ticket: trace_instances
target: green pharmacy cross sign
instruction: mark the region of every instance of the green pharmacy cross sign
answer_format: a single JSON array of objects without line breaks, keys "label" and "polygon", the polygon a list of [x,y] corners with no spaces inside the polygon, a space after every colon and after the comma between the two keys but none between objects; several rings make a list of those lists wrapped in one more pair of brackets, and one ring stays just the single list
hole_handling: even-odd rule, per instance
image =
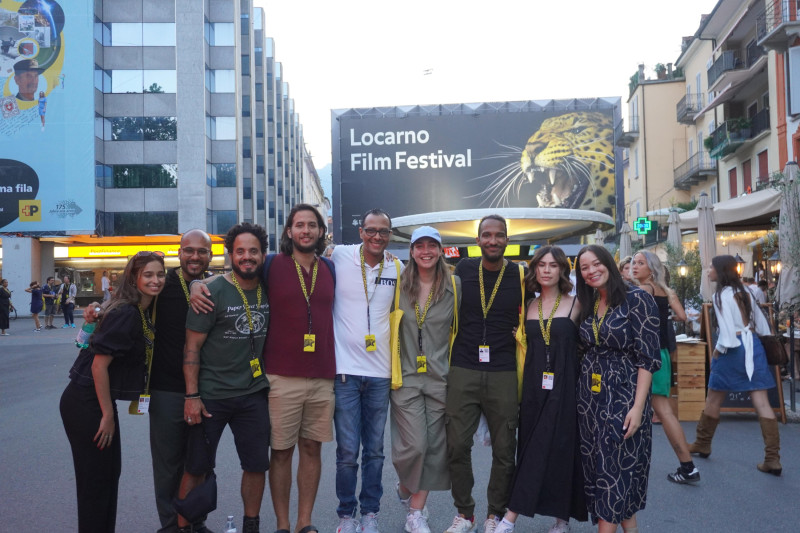
[{"label": "green pharmacy cross sign", "polygon": [[633,228],[639,235],[647,235],[651,231],[653,224],[648,218],[644,217],[638,217],[634,223]]}]

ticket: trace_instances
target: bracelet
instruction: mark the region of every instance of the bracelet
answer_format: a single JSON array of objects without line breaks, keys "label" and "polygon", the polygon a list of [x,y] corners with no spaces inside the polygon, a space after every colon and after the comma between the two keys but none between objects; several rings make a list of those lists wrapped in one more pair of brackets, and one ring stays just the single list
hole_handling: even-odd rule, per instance
[{"label": "bracelet", "polygon": [[197,399],[200,399],[201,397],[200,393],[198,392],[199,393],[187,394],[184,397],[185,400]]},{"label": "bracelet", "polygon": [[193,284],[198,283],[203,283],[203,280],[197,279],[193,280],[189,283],[189,288],[191,288]]}]

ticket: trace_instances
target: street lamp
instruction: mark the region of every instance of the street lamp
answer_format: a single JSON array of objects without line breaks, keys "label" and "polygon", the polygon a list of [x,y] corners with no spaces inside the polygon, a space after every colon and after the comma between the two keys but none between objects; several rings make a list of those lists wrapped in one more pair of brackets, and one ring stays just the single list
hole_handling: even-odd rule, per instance
[{"label": "street lamp", "polygon": [[739,254],[737,253],[735,257],[736,263],[737,263],[736,268],[737,273],[740,277],[742,276],[745,264],[745,261],[741,258]]},{"label": "street lamp", "polygon": [[681,278],[685,278],[688,274],[688,265],[683,259],[676,265],[677,267],[678,274]]},{"label": "street lamp", "polygon": [[768,260],[768,266],[774,280],[778,276],[780,275],[782,266],[780,258],[779,251],[776,250],[772,256]]}]

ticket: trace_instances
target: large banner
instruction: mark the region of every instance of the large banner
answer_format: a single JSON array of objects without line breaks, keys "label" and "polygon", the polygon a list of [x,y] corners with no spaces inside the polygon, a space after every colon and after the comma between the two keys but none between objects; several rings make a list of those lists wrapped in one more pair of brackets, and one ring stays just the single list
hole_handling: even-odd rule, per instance
[{"label": "large banner", "polygon": [[614,218],[616,213],[616,151],[614,145],[614,125],[620,106],[605,102],[592,110],[543,109],[539,111],[494,112],[395,116],[346,111],[334,119],[333,131],[334,149],[334,210],[339,205],[339,223],[334,219],[335,231],[341,226],[341,242],[358,242],[357,226],[361,214],[372,208],[383,208],[393,217],[429,212],[488,207],[554,207],[602,212]]},{"label": "large banner", "polygon": [[93,0],[0,0],[0,231],[37,234],[60,232],[93,232],[95,227],[94,174]]}]

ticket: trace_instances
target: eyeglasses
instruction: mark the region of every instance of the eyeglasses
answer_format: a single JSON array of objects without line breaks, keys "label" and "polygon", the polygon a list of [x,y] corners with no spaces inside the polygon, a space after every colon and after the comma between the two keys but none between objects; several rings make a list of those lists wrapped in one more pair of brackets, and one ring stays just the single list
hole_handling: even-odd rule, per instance
[{"label": "eyeglasses", "polygon": [[208,256],[211,252],[210,250],[203,248],[197,248],[199,249],[189,247],[185,247],[180,249],[181,253],[191,256],[196,254],[199,256],[204,257]]},{"label": "eyeglasses", "polygon": [[388,229],[383,228],[379,230],[375,228],[362,228],[365,234],[370,237],[374,237],[377,234],[381,236],[382,238],[386,238],[390,236],[392,232]]},{"label": "eyeglasses", "polygon": [[144,257],[157,256],[162,258],[166,257],[164,253],[160,251],[140,251],[135,254],[135,258]]}]

